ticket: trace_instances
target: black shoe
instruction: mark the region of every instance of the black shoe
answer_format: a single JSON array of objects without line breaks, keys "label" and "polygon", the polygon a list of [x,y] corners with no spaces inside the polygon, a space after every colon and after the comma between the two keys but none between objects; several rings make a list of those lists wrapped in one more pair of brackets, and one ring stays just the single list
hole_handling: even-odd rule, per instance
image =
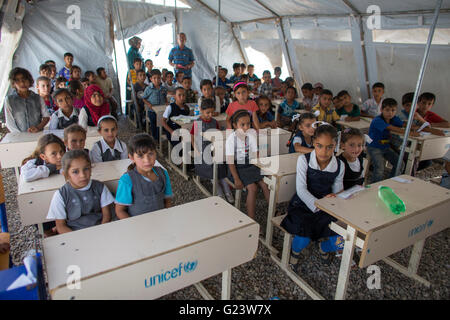
[{"label": "black shoe", "polygon": [[321,261],[327,265],[330,265],[333,260],[334,254],[334,252],[326,252],[322,251],[321,246],[320,247],[321,242],[319,242],[319,250]]}]

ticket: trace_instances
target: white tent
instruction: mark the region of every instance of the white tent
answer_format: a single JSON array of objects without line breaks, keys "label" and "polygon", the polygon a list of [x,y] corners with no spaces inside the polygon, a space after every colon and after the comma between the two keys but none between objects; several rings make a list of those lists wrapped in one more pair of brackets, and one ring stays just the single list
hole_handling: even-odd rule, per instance
[{"label": "white tent", "polygon": [[[221,22],[220,35],[219,64],[230,68],[233,62],[251,62],[250,52],[259,52],[267,57],[273,67],[282,65],[284,60],[289,73],[299,85],[305,82],[321,82],[335,93],[346,88],[358,103],[370,96],[370,86],[375,82],[380,81],[386,84],[386,96],[393,97],[399,101],[404,93],[414,91],[436,2],[413,0],[400,1],[380,0],[371,1],[361,0],[221,0],[220,17],[218,7],[219,0],[159,0],[160,5],[153,4],[156,0],[143,1],[119,1],[119,11],[125,38],[138,34],[157,24],[175,23],[177,30],[185,32],[196,59],[196,65],[193,70],[194,86],[198,85],[200,79],[212,78],[217,60],[218,16]],[[25,14],[22,21],[22,11],[15,13],[16,0],[0,1],[3,14],[0,65],[6,71],[1,75],[0,90],[0,107],[7,88],[7,73],[13,65],[28,68],[36,77],[38,67],[44,60],[53,59],[61,67],[63,53],[69,51],[75,55],[76,63],[84,70],[94,70],[100,66],[106,67],[107,72],[114,75],[113,58],[114,21],[116,25],[115,39],[122,38],[113,1],[103,0],[85,1],[63,0],[43,0],[25,5]],[[444,0],[442,6],[423,84],[422,91],[430,91],[438,95],[434,110],[445,118],[450,119],[450,109],[446,103],[450,98],[450,92],[447,87],[450,76],[450,0]],[[80,11],[80,28],[76,28],[76,6]],[[190,8],[173,8],[175,2],[187,4]],[[18,43],[13,60],[10,59]]]}]

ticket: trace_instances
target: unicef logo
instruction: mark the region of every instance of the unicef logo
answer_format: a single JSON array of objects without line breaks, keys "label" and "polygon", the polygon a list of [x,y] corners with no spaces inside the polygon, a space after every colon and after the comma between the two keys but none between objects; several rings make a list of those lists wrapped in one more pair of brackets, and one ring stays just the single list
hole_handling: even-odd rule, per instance
[{"label": "unicef logo", "polygon": [[188,273],[196,269],[198,262],[197,260],[193,262],[188,262],[184,264],[184,270],[187,274]]}]

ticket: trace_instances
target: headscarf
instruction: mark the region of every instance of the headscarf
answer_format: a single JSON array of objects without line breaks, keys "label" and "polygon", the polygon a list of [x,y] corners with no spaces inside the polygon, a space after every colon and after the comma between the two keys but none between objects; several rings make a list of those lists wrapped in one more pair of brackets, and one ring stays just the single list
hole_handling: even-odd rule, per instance
[{"label": "headscarf", "polygon": [[133,37],[128,40],[130,41],[128,41],[130,46],[136,48],[139,42],[142,42],[142,39],[136,36]]},{"label": "headscarf", "polygon": [[[84,96],[84,100],[85,104],[89,111],[94,124],[96,126],[100,117],[110,114],[110,108],[109,104],[105,98],[104,94],[100,87],[96,85],[89,85],[85,90]],[[99,107],[92,104],[91,100],[91,96],[92,96],[94,92],[99,92],[101,96],[102,96],[104,100],[103,104]]]}]

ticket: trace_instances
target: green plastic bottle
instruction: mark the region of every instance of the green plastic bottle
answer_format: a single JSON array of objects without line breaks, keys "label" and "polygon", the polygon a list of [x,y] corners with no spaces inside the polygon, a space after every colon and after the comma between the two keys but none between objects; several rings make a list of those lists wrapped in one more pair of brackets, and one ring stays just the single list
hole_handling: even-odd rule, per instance
[{"label": "green plastic bottle", "polygon": [[379,186],[378,193],[379,197],[394,214],[399,214],[406,211],[406,207],[404,203],[395,193],[390,187],[384,186]]}]

